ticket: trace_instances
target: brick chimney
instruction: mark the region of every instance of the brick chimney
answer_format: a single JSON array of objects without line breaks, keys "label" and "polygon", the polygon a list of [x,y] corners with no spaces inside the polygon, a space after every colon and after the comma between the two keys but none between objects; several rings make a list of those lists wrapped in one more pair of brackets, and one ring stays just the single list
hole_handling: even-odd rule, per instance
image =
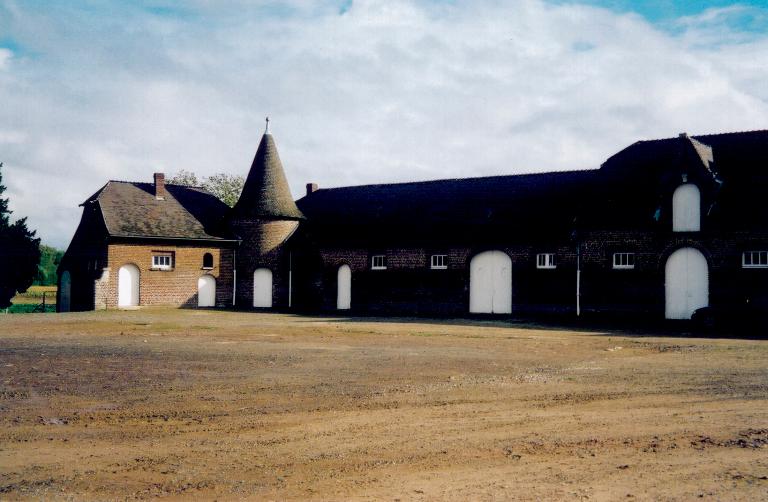
[{"label": "brick chimney", "polygon": [[157,200],[164,200],[167,194],[165,184],[165,180],[164,173],[154,173],[154,182],[155,196]]},{"label": "brick chimney", "polygon": [[318,184],[314,183],[310,183],[306,184],[306,195],[309,195],[314,192],[318,190]]}]

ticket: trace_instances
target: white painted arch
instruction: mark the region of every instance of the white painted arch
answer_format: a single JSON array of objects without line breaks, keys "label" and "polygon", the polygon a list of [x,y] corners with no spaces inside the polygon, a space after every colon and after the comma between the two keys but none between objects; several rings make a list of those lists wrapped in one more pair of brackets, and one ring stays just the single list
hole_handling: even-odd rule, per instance
[{"label": "white painted arch", "polygon": [[707,261],[701,251],[691,247],[684,247],[673,252],[667,260],[665,267],[665,318],[670,319],[691,319],[692,314],[698,309],[709,305],[709,273]]},{"label": "white painted arch", "polygon": [[470,313],[484,313],[507,314],[512,312],[512,263],[510,257],[502,251],[494,250],[480,253],[473,257],[470,263]]},{"label": "white painted arch", "polygon": [[69,312],[71,309],[71,277],[70,272],[65,270],[61,274],[59,302],[59,312]]},{"label": "white painted arch", "polygon": [[700,192],[697,186],[691,183],[686,183],[679,186],[675,191],[672,198],[673,216],[673,231],[677,232],[694,231],[700,231],[701,225],[701,201]]},{"label": "white painted arch", "polygon": [[118,274],[118,307],[134,307],[139,305],[140,297],[140,272],[137,266],[132,264],[127,264],[120,267]]},{"label": "white painted arch", "polygon": [[261,308],[270,308],[273,304],[273,275],[271,270],[266,268],[259,268],[254,271],[253,278],[253,306]]},{"label": "white painted arch", "polygon": [[351,307],[351,269],[349,265],[343,264],[338,268],[337,275],[337,310],[349,310]]},{"label": "white painted arch", "polygon": [[207,274],[198,278],[198,307],[214,307],[216,298],[216,279],[211,275]]}]

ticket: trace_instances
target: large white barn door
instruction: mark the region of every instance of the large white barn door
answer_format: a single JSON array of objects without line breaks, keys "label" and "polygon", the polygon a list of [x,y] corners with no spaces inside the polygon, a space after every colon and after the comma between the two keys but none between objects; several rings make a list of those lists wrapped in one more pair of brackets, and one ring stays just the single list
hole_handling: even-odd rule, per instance
[{"label": "large white barn door", "polygon": [[118,274],[118,307],[131,307],[139,305],[139,285],[140,273],[138,267],[132,264],[128,264],[120,267]]},{"label": "large white barn door", "polygon": [[672,253],[666,262],[665,273],[665,318],[670,319],[690,319],[695,311],[709,304],[709,286],[708,267],[706,259],[701,252],[694,248],[681,248]]},{"label": "large white barn door", "polygon": [[470,313],[495,313],[500,314],[511,313],[512,305],[512,265],[510,257],[501,251],[487,251],[474,256],[470,263]]},{"label": "large white barn door", "polygon": [[337,277],[337,310],[347,310],[351,308],[351,268],[347,265],[341,265],[338,270]]},{"label": "large white barn door", "polygon": [[71,308],[71,277],[69,271],[63,271],[61,275],[61,289],[59,297],[59,312],[69,312]]},{"label": "large white barn door", "polygon": [[272,293],[273,289],[272,276],[272,271],[265,268],[259,268],[254,271],[253,288],[253,307],[269,308],[272,307]]},{"label": "large white barn door", "polygon": [[203,275],[198,280],[198,307],[214,307],[215,305],[216,281],[214,277],[210,275]]}]

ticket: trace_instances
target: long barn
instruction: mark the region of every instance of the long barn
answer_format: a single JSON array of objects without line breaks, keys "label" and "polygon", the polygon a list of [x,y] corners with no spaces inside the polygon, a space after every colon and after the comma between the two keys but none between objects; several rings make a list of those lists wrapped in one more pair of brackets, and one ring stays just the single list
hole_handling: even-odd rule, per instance
[{"label": "long barn", "polygon": [[164,175],[156,172],[152,183],[110,181],[84,202],[81,222],[59,268],[59,309],[63,311],[160,305],[390,314],[461,315],[473,314],[637,316],[687,320],[705,306],[730,312],[768,312],[768,206],[761,199],[768,190],[768,130],[639,141],[607,159],[599,169],[320,189],[310,182],[304,197],[294,202],[273,136],[268,131],[263,135],[238,203],[231,209],[201,188],[165,184]]}]

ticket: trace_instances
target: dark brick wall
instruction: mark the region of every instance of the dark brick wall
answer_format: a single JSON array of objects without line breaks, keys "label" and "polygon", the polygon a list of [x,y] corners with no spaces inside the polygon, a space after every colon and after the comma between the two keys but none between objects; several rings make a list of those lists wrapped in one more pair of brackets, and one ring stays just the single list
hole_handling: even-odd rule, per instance
[{"label": "dark brick wall", "polygon": [[[463,315],[468,313],[469,297],[469,263],[473,256],[487,249],[498,249],[509,255],[512,261],[512,289],[513,315],[540,314],[576,314],[577,244],[569,242],[556,244],[500,246],[485,248],[457,247],[448,249],[420,248],[327,248],[319,250],[322,258],[321,307],[325,310],[335,310],[337,272],[339,265],[348,264],[352,271],[352,310],[359,312]],[[689,233],[624,231],[594,231],[583,234],[580,246],[581,274],[581,307],[583,313],[627,314],[662,318],[664,314],[664,271],[667,257],[679,247],[692,246],[702,251],[710,263],[710,306],[737,308],[748,304],[768,310],[768,269],[745,269],[741,267],[742,251],[768,249],[768,235],[753,232],[721,234],[703,232]],[[635,252],[635,269],[613,269],[614,252]],[[557,267],[553,270],[536,268],[536,254],[550,252],[556,253]],[[430,270],[430,254],[448,254],[448,270]],[[384,254],[387,260],[387,270],[371,270],[371,255]]]},{"label": "dark brick wall", "polygon": [[[472,248],[468,247],[436,248],[343,249],[339,248],[320,250],[324,265],[322,307],[327,310],[335,310],[337,272],[339,265],[348,264],[352,271],[352,310],[361,312],[464,315],[468,313],[469,297],[469,265],[472,257],[483,251],[497,249],[507,253],[512,259],[512,281],[513,313],[552,312],[564,313],[575,310],[575,250],[562,244],[556,245]],[[536,254],[542,252],[554,252],[559,260],[555,270],[536,269]],[[448,270],[434,270],[430,268],[431,254],[448,254]],[[371,270],[371,255],[382,254],[387,258],[387,270]]]},{"label": "dark brick wall", "polygon": [[[709,266],[710,306],[728,309],[735,309],[747,306],[761,306],[768,311],[768,269],[742,269],[742,255],[743,251],[768,249],[768,234],[757,232],[716,232],[675,233],[668,231],[645,232],[635,231],[594,231],[586,234],[583,248],[584,252],[582,306],[587,310],[618,313],[625,312],[640,314],[649,313],[658,317],[664,314],[664,279],[666,261],[670,254],[681,247],[693,247],[699,249],[707,259]],[[612,256],[613,252],[636,252],[635,270],[612,270]]]},{"label": "dark brick wall", "polygon": [[255,270],[261,267],[271,269],[273,276],[273,308],[284,308],[288,306],[288,278],[289,258],[285,244],[289,237],[294,233],[298,226],[298,222],[290,220],[240,220],[231,222],[231,227],[234,233],[242,239],[241,246],[236,250],[237,272],[237,283],[236,306],[240,308],[251,308],[253,304],[253,274]]},{"label": "dark brick wall", "polygon": [[[61,291],[61,274],[65,271],[70,272],[71,286],[70,311],[81,311],[92,310],[96,307],[94,282],[101,276],[107,260],[106,230],[100,213],[96,205],[92,204],[85,207],[78,227],[58,269],[59,283],[59,295]],[[61,304],[59,296],[57,306]]]}]

